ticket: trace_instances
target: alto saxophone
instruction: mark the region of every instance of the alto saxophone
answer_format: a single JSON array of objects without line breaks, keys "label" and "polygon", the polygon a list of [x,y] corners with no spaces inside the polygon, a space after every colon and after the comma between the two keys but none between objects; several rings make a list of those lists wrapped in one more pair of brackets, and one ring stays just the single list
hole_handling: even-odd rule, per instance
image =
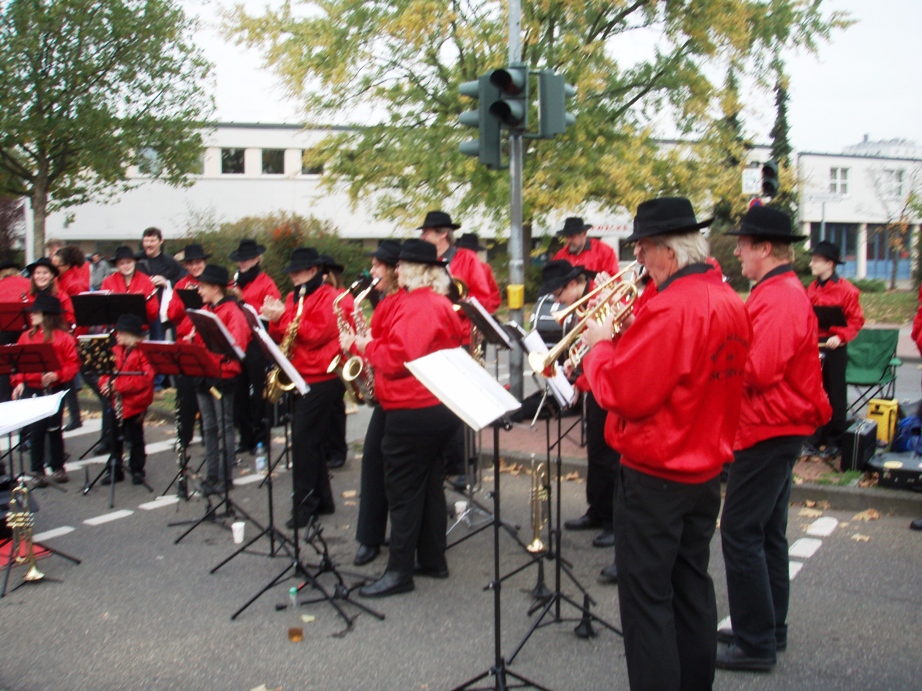
[{"label": "alto saxophone", "polygon": [[[361,304],[382,279],[374,278],[368,287],[356,297],[354,305],[354,320],[357,336],[367,337],[369,333],[369,329]],[[367,403],[372,404],[375,402],[374,397],[375,383],[373,370],[366,361],[362,360],[362,367],[359,374],[363,382],[364,389],[367,391]]]},{"label": "alto saxophone", "polygon": [[[347,394],[357,403],[370,403],[373,399],[373,390],[368,390],[365,379],[361,377],[363,370],[367,369],[361,357],[344,352],[340,352],[332,359],[326,373],[336,373],[346,386]],[[352,329],[343,312],[341,302],[359,282],[358,281],[340,294],[334,300],[332,306],[338,329],[341,335],[351,335]],[[368,294],[363,291],[363,295]]]},{"label": "alto saxophone", "polygon": [[[294,384],[280,368],[276,367],[268,375],[265,388],[264,398],[274,405],[284,393],[294,389]],[[305,296],[299,286],[297,290],[300,295],[295,315],[287,328],[283,339],[279,346],[282,353],[286,358],[290,357],[299,327],[304,305]]]}]

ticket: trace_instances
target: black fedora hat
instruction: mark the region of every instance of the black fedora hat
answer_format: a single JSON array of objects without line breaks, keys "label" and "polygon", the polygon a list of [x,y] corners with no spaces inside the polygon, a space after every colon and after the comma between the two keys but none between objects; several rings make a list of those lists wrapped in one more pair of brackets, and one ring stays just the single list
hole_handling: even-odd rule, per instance
[{"label": "black fedora hat", "polygon": [[205,260],[211,257],[212,255],[204,252],[202,245],[197,243],[193,243],[185,246],[183,253],[183,261],[186,262],[197,260]]},{"label": "black fedora hat", "polygon": [[713,222],[713,218],[701,222],[697,221],[692,204],[686,197],[662,197],[643,202],[639,205],[634,220],[634,229],[632,234],[624,240],[628,242],[633,242],[639,239],[661,235],[688,233],[696,231],[708,226]]},{"label": "black fedora hat", "polygon": [[229,259],[236,262],[252,259],[265,253],[266,247],[258,244],[254,239],[242,239],[239,243],[238,248],[229,254]]},{"label": "black fedora hat", "polygon": [[146,330],[146,326],[138,315],[129,313],[121,313],[118,318],[115,327],[115,331],[120,331],[130,333],[139,336],[143,336]]},{"label": "black fedora hat", "polygon": [[60,274],[59,270],[48,257],[41,257],[27,266],[26,271],[30,277],[37,267],[44,267],[49,269],[56,278]]},{"label": "black fedora hat", "polygon": [[437,249],[433,244],[422,240],[414,239],[410,239],[405,241],[401,247],[398,259],[401,262],[416,263],[440,266],[447,266],[447,262],[438,258]]},{"label": "black fedora hat", "polygon": [[62,314],[61,302],[57,297],[44,293],[39,293],[32,305],[24,309],[30,312],[40,312],[44,314]]},{"label": "black fedora hat", "polygon": [[832,242],[823,240],[815,244],[810,250],[810,255],[819,255],[837,264],[843,263],[839,247]]},{"label": "black fedora hat", "polygon": [[401,246],[399,242],[394,240],[386,239],[381,242],[377,249],[373,252],[367,253],[367,256],[377,259],[383,263],[394,266],[398,263]]},{"label": "black fedora hat", "polygon": [[758,240],[776,240],[790,243],[805,240],[807,236],[794,234],[790,216],[786,213],[775,208],[760,205],[750,208],[744,216],[738,230],[726,232],[728,236],[745,236],[754,238]]},{"label": "black fedora hat", "polygon": [[439,210],[427,212],[422,225],[416,229],[423,230],[429,228],[445,228],[458,229],[462,225],[453,223],[449,214]]},{"label": "black fedora hat", "polygon": [[324,266],[323,260],[320,256],[315,248],[309,247],[295,248],[292,252],[289,265],[281,270],[287,273],[299,271],[311,268],[317,266]]},{"label": "black fedora hat", "polygon": [[552,293],[583,274],[589,276],[593,275],[593,272],[587,271],[584,266],[580,265],[575,266],[566,260],[554,260],[545,265],[542,269],[542,284],[539,291],[539,295],[544,295]]},{"label": "black fedora hat", "polygon": [[224,266],[212,264],[207,264],[199,277],[196,279],[198,283],[203,283],[220,286],[226,288],[230,280],[229,272]]},{"label": "black fedora hat", "polygon": [[23,266],[18,262],[13,260],[8,260],[0,262],[0,271],[7,269],[14,268],[21,271]]},{"label": "black fedora hat", "polygon": [[565,219],[563,229],[556,231],[556,235],[569,237],[583,232],[593,227],[591,224],[585,224],[581,217],[569,217]]},{"label": "black fedora hat", "polygon": [[456,241],[456,246],[462,248],[474,251],[486,251],[486,246],[480,244],[479,238],[476,233],[463,233]]},{"label": "black fedora hat", "polygon": [[331,255],[321,254],[320,258],[325,271],[333,271],[341,273],[345,270],[345,266],[339,263]]},{"label": "black fedora hat", "polygon": [[133,250],[129,247],[124,245],[117,248],[115,252],[114,257],[112,261],[117,264],[117,262],[123,259],[131,259],[137,261],[137,258]]}]

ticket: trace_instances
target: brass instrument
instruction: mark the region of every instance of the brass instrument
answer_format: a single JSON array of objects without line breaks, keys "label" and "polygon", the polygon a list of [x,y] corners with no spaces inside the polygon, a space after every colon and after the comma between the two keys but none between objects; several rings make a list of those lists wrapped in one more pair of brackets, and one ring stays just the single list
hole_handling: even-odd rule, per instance
[{"label": "brass instrument", "polygon": [[[326,373],[336,373],[346,386],[347,393],[355,403],[370,403],[373,399],[373,389],[369,391],[365,379],[361,376],[363,369],[367,369],[361,357],[344,352],[340,352],[332,359]],[[332,306],[338,329],[341,335],[352,335],[352,328],[345,316],[340,303],[362,280],[353,283],[349,288],[338,295],[333,301]],[[360,297],[367,295],[366,289]],[[358,303],[356,299],[356,309],[358,309]]]},{"label": "brass instrument", "polygon": [[561,325],[574,313],[581,319],[585,312],[584,306],[590,301],[615,285],[628,273],[633,271],[636,272],[640,266],[638,262],[634,261],[623,270],[605,280],[598,285],[591,291],[569,306],[561,310],[552,310],[549,315]]},{"label": "brass instrument", "polygon": [[[11,555],[15,555],[16,564],[29,564],[29,569],[23,577],[23,581],[32,582],[42,580],[45,575],[37,567],[33,538],[34,515],[31,511],[29,492],[22,478],[19,485],[12,489],[10,497],[10,507],[6,520],[7,526],[13,531],[10,545]],[[21,554],[23,546],[25,550],[25,557]]]},{"label": "brass instrument", "polygon": [[535,468],[533,454],[532,459],[532,479],[530,497],[531,507],[532,540],[527,546],[527,551],[534,554],[538,554],[547,551],[547,545],[541,540],[541,534],[548,521],[546,506],[549,494],[548,489],[549,478],[546,464],[542,462]]},{"label": "brass instrument", "polygon": [[[264,393],[265,399],[274,405],[284,393],[294,389],[294,384],[279,367],[274,367],[267,377]],[[299,296],[296,312],[294,317],[288,326],[279,347],[282,353],[286,358],[290,357],[299,327],[304,305],[305,295],[299,286],[297,290]]]},{"label": "brass instrument", "polygon": [[453,309],[459,312],[461,308],[459,303],[468,297],[469,293],[469,289],[465,281],[459,277],[449,275],[451,283],[449,287],[449,291],[448,296],[453,304]]},{"label": "brass instrument", "polygon": [[[546,353],[533,352],[529,354],[529,363],[535,372],[544,376],[554,376],[556,372],[556,362],[568,350],[572,365],[577,366],[589,350],[578,343],[590,320],[603,321],[611,317],[613,333],[617,333],[625,319],[630,316],[634,302],[639,294],[639,288],[644,273],[638,272],[631,280],[621,282],[609,289],[612,283],[634,267],[635,263],[600,286],[566,309],[556,313],[555,320],[559,317],[564,320],[575,311],[580,319],[574,328],[564,335],[558,343]],[[604,290],[608,290],[597,305],[591,308],[581,308],[591,297],[599,296]]]},{"label": "brass instrument", "polygon": [[[380,277],[373,279],[369,285],[354,300],[353,320],[355,324],[356,335],[364,337],[368,337],[369,329],[362,307],[362,303],[375,288],[381,280]],[[363,386],[366,393],[366,402],[370,404],[374,404],[374,374],[372,368],[362,359],[362,367],[359,372],[358,376],[362,378]]]}]

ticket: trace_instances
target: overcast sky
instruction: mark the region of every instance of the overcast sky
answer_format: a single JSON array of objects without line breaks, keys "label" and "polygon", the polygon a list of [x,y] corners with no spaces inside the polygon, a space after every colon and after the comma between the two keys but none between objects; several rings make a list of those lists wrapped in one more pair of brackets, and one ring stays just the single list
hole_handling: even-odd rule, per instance
[{"label": "overcast sky", "polygon": [[[787,68],[791,79],[789,109],[792,143],[798,151],[836,152],[868,135],[871,140],[910,139],[922,144],[922,91],[916,73],[918,59],[915,49],[922,23],[922,0],[824,0],[824,11],[843,10],[859,21],[849,29],[835,34],[831,43],[821,45],[819,55],[787,55]],[[297,105],[286,100],[271,74],[261,68],[261,57],[254,51],[227,44],[216,33],[218,7],[231,5],[230,0],[183,0],[187,8],[196,10],[205,24],[200,40],[208,58],[216,65],[217,120],[224,122],[301,123]],[[769,94],[745,113],[746,132],[758,143],[766,143],[774,117],[773,99]],[[273,0],[246,0],[255,13]]]}]

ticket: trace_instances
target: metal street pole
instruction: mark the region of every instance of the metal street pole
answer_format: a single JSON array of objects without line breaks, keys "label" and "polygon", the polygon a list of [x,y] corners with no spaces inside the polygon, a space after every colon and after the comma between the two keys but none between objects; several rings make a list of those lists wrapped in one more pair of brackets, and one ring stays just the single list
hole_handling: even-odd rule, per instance
[{"label": "metal street pole", "polygon": [[[508,249],[509,253],[509,286],[518,286],[524,291],[523,230],[523,157],[522,132],[512,131],[510,135],[510,233]],[[521,35],[521,0],[508,0],[509,26],[509,64],[513,66],[520,65],[522,58]],[[510,392],[521,401],[523,397],[523,352],[518,349],[511,349],[509,363],[510,371]],[[518,306],[510,305],[510,318],[524,328],[524,310],[520,300]]]}]

